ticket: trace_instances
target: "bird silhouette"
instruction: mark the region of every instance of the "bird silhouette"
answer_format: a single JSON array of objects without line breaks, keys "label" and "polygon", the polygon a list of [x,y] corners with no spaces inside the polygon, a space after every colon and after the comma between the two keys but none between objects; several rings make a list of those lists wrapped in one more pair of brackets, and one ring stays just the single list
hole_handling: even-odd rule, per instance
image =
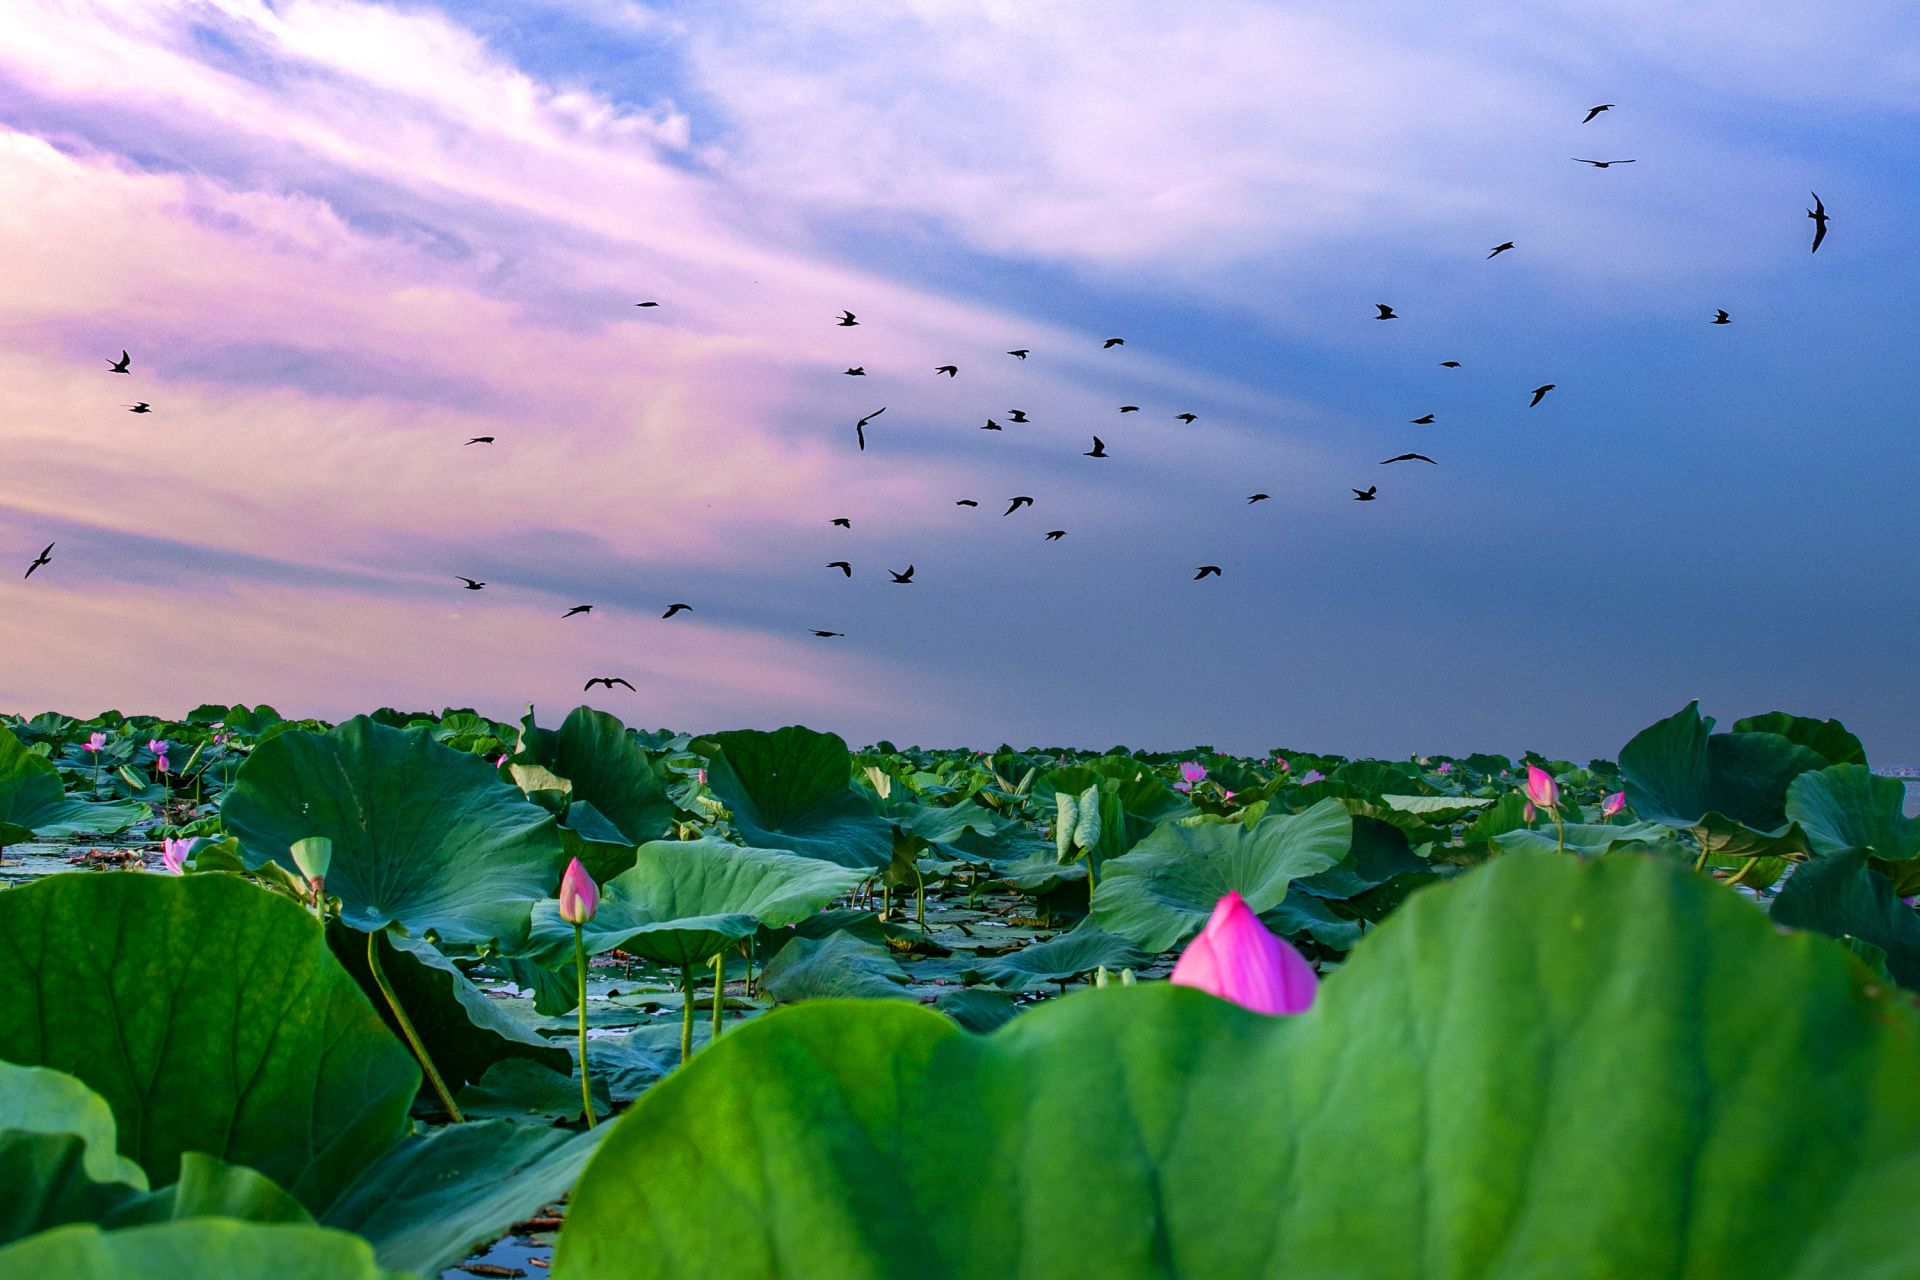
[{"label": "bird silhouette", "polygon": [[850,529],[851,525],[850,518],[841,517],[843,518],[834,518],[829,522],[834,526]]},{"label": "bird silhouette", "polygon": [[1427,414],[1408,421],[1412,424],[1417,425],[1428,425],[1434,423],[1435,417],[1432,413]]},{"label": "bird silhouette", "polygon": [[635,304],[637,307],[646,308],[658,307],[660,304],[656,301],[643,301]]},{"label": "bird silhouette", "polygon": [[1223,573],[1218,565],[1204,565],[1198,567],[1193,580],[1198,581],[1209,576],[1219,577]]},{"label": "bird silhouette", "polygon": [[1270,495],[1263,492],[1248,496],[1246,500],[1247,504],[1250,505],[1270,499]]},{"label": "bird silhouette", "polygon": [[1816,222],[1816,229],[1809,252],[1817,252],[1827,233],[1827,225],[1829,218],[1817,193],[1812,193],[1815,200],[1815,208],[1807,211],[1806,216]]},{"label": "bird silhouette", "polygon": [[1548,392],[1556,388],[1556,384],[1543,384],[1533,390],[1529,407],[1537,406],[1543,399]]},{"label": "bird silhouette", "polygon": [[824,567],[840,569],[845,577],[851,578],[851,567],[850,562],[842,561],[830,562]]},{"label": "bird silhouette", "polygon": [[32,576],[37,569],[50,564],[50,553],[56,544],[51,541],[42,552],[31,562],[23,576],[23,580]]},{"label": "bird silhouette", "polygon": [[839,327],[852,327],[859,323],[854,314],[850,311],[843,311],[838,321]]},{"label": "bird silhouette", "polygon": [[575,616],[576,614],[589,613],[593,610],[594,606],[590,605],[583,605],[573,606],[563,614],[563,618]]},{"label": "bird silhouette", "polygon": [[1063,539],[1066,535],[1066,530],[1054,530],[1046,533],[1045,540],[1053,541]]},{"label": "bird silhouette", "polygon": [[1387,304],[1376,304],[1379,313],[1374,318],[1378,320],[1390,320],[1399,318],[1391,306]]},{"label": "bird silhouette", "polygon": [[1028,496],[1016,496],[1011,499],[1009,508],[1003,513],[1003,517],[1011,514],[1024,506],[1031,506],[1034,500]]},{"label": "bird silhouette", "polygon": [[460,575],[455,575],[466,584],[465,589],[472,591],[477,591],[482,589],[487,585],[485,582],[476,580]]},{"label": "bird silhouette", "polygon": [[470,439],[464,444],[468,446],[475,444],[491,444],[495,442],[495,437],[490,435],[475,437]]},{"label": "bird silhouette", "polygon": [[1005,353],[1024,361],[1030,353],[1030,349],[1013,349]]},{"label": "bird silhouette", "polygon": [[1723,309],[1717,309],[1715,318],[1710,322],[1717,325],[1724,325],[1730,323],[1730,317],[1728,312]]},{"label": "bird silhouette", "polygon": [[957,376],[957,365],[950,365],[937,366],[934,371],[938,374],[944,374],[951,378]]},{"label": "bird silhouette", "polygon": [[1105,458],[1110,456],[1105,451],[1104,443],[1096,434],[1093,438],[1093,448],[1081,455],[1094,458]]},{"label": "bird silhouette", "polygon": [[1491,251],[1488,255],[1488,259],[1499,256],[1502,253],[1511,250],[1515,247],[1514,242],[1508,241],[1493,247]]},{"label": "bird silhouette", "polygon": [[673,617],[677,614],[684,611],[691,611],[691,605],[684,603],[671,603],[665,612],[661,615],[662,619],[669,619]]},{"label": "bird silhouette", "polygon": [[1119,337],[1107,338],[1103,343],[1103,349],[1110,349],[1114,347],[1124,345],[1126,339]]},{"label": "bird silhouette", "polygon": [[816,637],[823,638],[844,637],[844,633],[826,630],[810,629],[810,633]]},{"label": "bird silhouette", "polygon": [[867,376],[863,366],[854,366],[846,369],[842,372],[848,376]]},{"label": "bird silhouette", "polygon": [[1435,460],[1423,454],[1410,452],[1399,455],[1383,461],[1382,465],[1405,461],[1421,461],[1436,465]]},{"label": "bird silhouette", "polygon": [[1573,158],[1577,162],[1587,164],[1599,169],[1605,169],[1617,164],[1633,163],[1637,161],[1630,159],[1601,161]]},{"label": "bird silhouette", "polygon": [[856,435],[859,448],[863,452],[865,447],[864,430],[865,425],[885,412],[887,407],[883,406],[858,420],[856,424]]},{"label": "bird silhouette", "polygon": [[118,362],[109,360],[111,373],[128,374],[130,370],[130,354],[124,349]]},{"label": "bird silhouette", "polygon": [[1119,412],[1123,413],[1140,412],[1140,407],[1136,405],[1123,405],[1119,407]]},{"label": "bird silhouette", "polygon": [[1197,420],[1197,415],[1190,412],[1187,412],[1175,415],[1176,419],[1190,425]]},{"label": "bird silhouette", "polygon": [[1582,124],[1589,123],[1600,114],[1613,108],[1617,104],[1605,103],[1589,108]]},{"label": "bird silhouette", "polygon": [[1009,420],[1014,423],[1019,424],[1028,422],[1028,418],[1025,410],[1015,409],[1009,410]]},{"label": "bird silhouette", "polygon": [[956,506],[975,507],[979,505],[976,500],[968,499],[956,500]]},{"label": "bird silhouette", "polygon": [[981,429],[995,431],[1003,431],[1003,427],[992,419],[988,419]]},{"label": "bird silhouette", "polygon": [[914,572],[914,566],[910,564],[904,572],[889,571],[893,584],[911,584]]},{"label": "bird silhouette", "polygon": [[1440,367],[1455,368],[1461,367],[1461,362],[1454,360],[1449,360],[1440,362]]},{"label": "bird silhouette", "polygon": [[1351,490],[1355,495],[1355,501],[1374,501],[1377,497],[1377,486],[1369,486],[1366,490],[1355,489]]},{"label": "bird silhouette", "polygon": [[129,412],[140,414],[150,413],[152,411],[149,403],[143,401],[127,407]]},{"label": "bird silhouette", "polygon": [[589,679],[583,687],[583,691],[589,691],[597,684],[603,684],[610,690],[616,684],[626,687],[630,690],[634,690],[634,686],[624,678],[616,677],[598,677]]}]

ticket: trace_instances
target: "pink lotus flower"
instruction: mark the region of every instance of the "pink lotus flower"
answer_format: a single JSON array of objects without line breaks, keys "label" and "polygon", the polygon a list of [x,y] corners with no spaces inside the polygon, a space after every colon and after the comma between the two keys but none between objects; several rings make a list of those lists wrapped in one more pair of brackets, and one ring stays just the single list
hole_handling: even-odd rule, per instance
[{"label": "pink lotus flower", "polygon": [[503,752],[498,756],[494,762],[496,768],[504,767],[508,761],[508,754]]},{"label": "pink lotus flower", "polygon": [[1205,767],[1195,762],[1184,762],[1179,765],[1179,772],[1182,780],[1191,786],[1204,780],[1207,775]]},{"label": "pink lotus flower", "polygon": [[1443,762],[1437,766],[1437,772],[1442,775],[1448,775],[1451,771],[1451,764],[1448,762]]},{"label": "pink lotus flower", "polygon": [[1301,1013],[1313,1004],[1318,980],[1315,971],[1298,951],[1268,930],[1235,890],[1220,899],[1202,932],[1183,950],[1170,979],[1174,984],[1194,987],[1256,1011],[1271,1015]]},{"label": "pink lotus flower", "polygon": [[1537,811],[1535,805],[1529,800],[1523,807],[1523,818],[1526,823],[1531,824],[1537,819]]},{"label": "pink lotus flower", "polygon": [[156,770],[164,775],[169,769],[169,765],[167,757],[168,744],[164,740],[154,739],[147,744],[148,748],[156,757]]},{"label": "pink lotus flower", "polygon": [[1559,788],[1552,775],[1537,765],[1529,764],[1527,768],[1527,780],[1523,788],[1529,800],[1537,808],[1551,810],[1558,808]]},{"label": "pink lotus flower", "polygon": [[701,768],[696,771],[696,778],[698,785],[703,786],[707,785],[707,769]]},{"label": "pink lotus flower", "polygon": [[82,748],[91,753],[96,753],[104,749],[107,744],[107,735],[103,732],[92,732]]},{"label": "pink lotus flower", "polygon": [[184,865],[191,851],[192,841],[187,839],[170,839],[163,840],[162,855],[162,863],[166,870],[175,875],[184,874]]},{"label": "pink lotus flower", "polygon": [[1315,769],[1309,769],[1306,774],[1301,777],[1300,784],[1304,786],[1320,781],[1325,780],[1326,775]]},{"label": "pink lotus flower", "polygon": [[1222,795],[1223,800],[1231,801],[1234,797],[1236,793],[1231,790],[1223,790]]},{"label": "pink lotus flower", "polygon": [[1618,814],[1625,808],[1626,802],[1624,791],[1619,791],[1606,796],[1603,800],[1600,807],[1603,815],[1609,818]]},{"label": "pink lotus flower", "polygon": [[1290,767],[1289,763],[1285,760],[1276,757],[1274,762],[1280,772],[1285,772],[1289,771]]},{"label": "pink lotus flower", "polygon": [[577,858],[571,860],[563,875],[558,894],[560,915],[563,920],[573,925],[583,925],[592,920],[597,912],[599,892],[591,877]]}]

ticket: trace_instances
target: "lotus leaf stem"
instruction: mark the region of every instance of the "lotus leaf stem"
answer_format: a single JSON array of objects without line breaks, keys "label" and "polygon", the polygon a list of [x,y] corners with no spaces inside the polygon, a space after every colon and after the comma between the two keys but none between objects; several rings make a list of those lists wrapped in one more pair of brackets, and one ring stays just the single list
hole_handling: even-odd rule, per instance
[{"label": "lotus leaf stem", "polygon": [[1761,859],[1761,855],[1754,855],[1749,857],[1736,874],[1726,881],[1727,885],[1732,886],[1740,884],[1753,869]]},{"label": "lotus leaf stem", "polygon": [[451,1095],[446,1085],[382,971],[378,957],[379,931],[368,932],[368,962],[370,971],[394,1015],[407,1041],[453,1122],[464,1123],[464,1117]]},{"label": "lotus leaf stem", "polygon": [[1704,870],[1710,851],[1704,837],[1696,831],[1695,836],[1700,845],[1700,852],[1692,870],[1697,874]]},{"label": "lotus leaf stem", "polygon": [[724,988],[725,948],[714,956],[714,980],[712,996],[713,1003],[712,1016],[712,1038],[717,1039],[721,1035],[724,1004],[723,993]]},{"label": "lotus leaf stem", "polygon": [[681,1033],[680,1058],[681,1064],[685,1065],[691,1055],[694,1019],[693,984],[692,967],[690,963],[682,965],[683,1016]]},{"label": "lotus leaf stem", "polygon": [[583,1110],[588,1128],[593,1128],[596,1124],[590,1088],[587,1049],[588,1016],[587,1011],[587,958],[585,953],[582,926],[577,923],[573,925],[575,944],[575,965],[577,974],[579,1062],[582,1086]]}]

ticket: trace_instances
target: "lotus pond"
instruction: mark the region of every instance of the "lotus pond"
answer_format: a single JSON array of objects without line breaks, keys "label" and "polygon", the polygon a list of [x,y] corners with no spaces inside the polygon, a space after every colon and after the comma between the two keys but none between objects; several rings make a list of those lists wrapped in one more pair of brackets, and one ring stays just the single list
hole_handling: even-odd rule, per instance
[{"label": "lotus pond", "polygon": [[[203,706],[182,721],[127,716],[0,718],[0,1274],[9,1277],[732,1277],[1908,1277],[1920,1275],[1920,917],[1920,826],[1902,780],[1878,775],[1843,725],[1773,712],[1716,728],[1694,705],[1644,729],[1609,762],[1434,756],[1388,762],[1315,755],[865,748],[802,727],[705,735],[638,731],[584,706],[557,724],[379,711],[333,727],[248,707]],[[1301,982],[1278,1015],[1236,991],[1225,902]]]}]

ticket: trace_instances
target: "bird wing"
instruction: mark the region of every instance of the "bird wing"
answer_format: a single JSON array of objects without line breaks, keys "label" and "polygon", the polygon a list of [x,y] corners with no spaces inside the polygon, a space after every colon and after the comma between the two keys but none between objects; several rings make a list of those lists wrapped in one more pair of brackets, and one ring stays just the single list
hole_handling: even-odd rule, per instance
[{"label": "bird wing", "polygon": [[590,691],[596,684],[604,682],[599,678],[590,678],[583,687],[583,691]]}]

